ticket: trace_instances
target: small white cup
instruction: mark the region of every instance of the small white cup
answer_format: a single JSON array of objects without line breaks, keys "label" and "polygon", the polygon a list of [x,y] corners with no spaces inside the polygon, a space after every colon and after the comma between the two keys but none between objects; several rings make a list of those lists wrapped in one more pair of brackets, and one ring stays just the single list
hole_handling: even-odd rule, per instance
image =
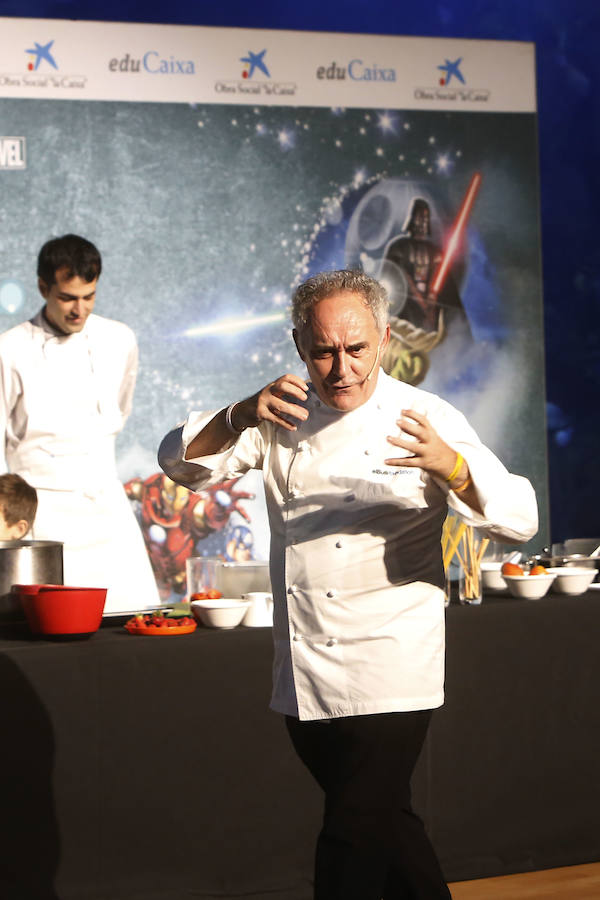
[{"label": "small white cup", "polygon": [[248,627],[270,627],[273,623],[273,598],[271,593],[265,592],[249,592],[242,595],[242,599],[250,601],[250,605],[245,614],[241,624]]}]

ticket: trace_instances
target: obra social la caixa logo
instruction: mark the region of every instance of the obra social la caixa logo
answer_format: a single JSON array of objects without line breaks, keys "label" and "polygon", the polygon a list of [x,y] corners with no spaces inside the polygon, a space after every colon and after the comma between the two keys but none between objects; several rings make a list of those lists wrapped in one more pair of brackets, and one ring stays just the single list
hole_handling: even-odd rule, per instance
[{"label": "obra social la caixa logo", "polygon": [[15,88],[26,87],[59,89],[84,88],[87,80],[86,76],[80,75],[66,74],[59,70],[54,45],[55,41],[53,39],[48,41],[34,41],[32,45],[24,49],[27,59],[25,75],[21,72],[15,73],[0,73],[0,86]]},{"label": "obra social la caixa logo", "polygon": [[193,60],[178,58],[171,54],[167,55],[153,49],[146,51],[140,58],[135,58],[127,52],[121,58],[113,57],[108,64],[109,71],[123,73],[136,73],[145,72],[152,75],[195,75],[195,64]]},{"label": "obra social la caixa logo", "polygon": [[296,94],[296,83],[276,81],[272,79],[269,65],[266,60],[267,48],[260,51],[249,50],[238,59],[242,66],[239,80],[226,80],[220,79],[215,82],[215,92],[219,94],[226,94],[274,96],[290,96]]},{"label": "obra social la caixa logo", "polygon": [[422,101],[453,101],[464,102],[468,101],[487,102],[490,96],[490,91],[485,88],[474,88],[468,85],[467,80],[463,72],[463,57],[459,57],[453,60],[445,58],[443,63],[439,64],[436,68],[438,75],[438,85],[427,87],[416,87],[414,93],[415,98]]},{"label": "obra social la caixa logo", "polygon": [[58,66],[51,51],[55,40],[50,40],[45,44],[41,44],[35,40],[33,47],[24,51],[28,54],[29,60],[27,66],[28,71],[37,71],[42,64],[46,64],[52,68],[58,71]]}]

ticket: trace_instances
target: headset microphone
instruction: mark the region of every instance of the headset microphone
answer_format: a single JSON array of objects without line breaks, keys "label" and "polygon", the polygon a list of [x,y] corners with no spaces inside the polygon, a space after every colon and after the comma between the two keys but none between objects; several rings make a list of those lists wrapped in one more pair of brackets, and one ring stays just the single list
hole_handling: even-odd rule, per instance
[{"label": "headset microphone", "polygon": [[370,381],[377,365],[378,364],[381,347],[379,344],[377,351],[376,357],[372,367],[365,379],[368,383]]}]

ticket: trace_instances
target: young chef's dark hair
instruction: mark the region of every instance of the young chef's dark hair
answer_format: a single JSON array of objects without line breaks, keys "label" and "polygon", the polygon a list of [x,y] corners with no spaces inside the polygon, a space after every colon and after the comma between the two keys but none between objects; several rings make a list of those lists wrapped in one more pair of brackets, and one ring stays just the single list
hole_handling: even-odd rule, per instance
[{"label": "young chef's dark hair", "polygon": [[24,519],[31,528],[34,522],[37,509],[38,501],[36,489],[18,475],[13,473],[0,474],[0,509],[8,526],[14,525]]},{"label": "young chef's dark hair", "polygon": [[99,277],[102,266],[100,253],[93,243],[82,237],[72,234],[67,234],[60,237],[49,240],[41,248],[38,258],[37,275],[48,287],[55,283],[55,275],[58,270],[66,268],[70,277],[78,276],[88,283]]},{"label": "young chef's dark hair", "polygon": [[308,322],[312,306],[334,293],[358,293],[372,313],[379,333],[383,335],[389,319],[389,303],[386,290],[378,281],[367,275],[361,270],[338,270],[318,273],[299,285],[292,298],[292,319],[294,327],[298,332],[302,331]]}]

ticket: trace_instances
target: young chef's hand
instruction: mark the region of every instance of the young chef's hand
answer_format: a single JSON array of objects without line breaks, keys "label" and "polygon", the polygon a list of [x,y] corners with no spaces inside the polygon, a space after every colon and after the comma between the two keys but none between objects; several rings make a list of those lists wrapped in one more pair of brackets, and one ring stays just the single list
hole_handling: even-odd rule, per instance
[{"label": "young chef's hand", "polygon": [[297,423],[288,421],[288,417],[301,422],[308,420],[308,412],[304,407],[292,402],[294,397],[303,403],[308,397],[308,386],[304,380],[295,374],[285,374],[266,386],[256,394],[238,403],[232,413],[232,422],[236,428],[254,427],[262,421],[268,421],[294,432],[297,428]]},{"label": "young chef's hand", "polygon": [[[385,464],[405,467],[418,467],[445,481],[453,471],[457,460],[456,451],[449,447],[439,436],[428,420],[426,416],[412,410],[402,410],[402,418],[396,421],[401,433],[397,436],[387,436],[388,442],[397,447],[408,451],[410,455],[385,459]],[[454,481],[464,480],[468,473],[464,461],[460,473],[456,473]]]}]

